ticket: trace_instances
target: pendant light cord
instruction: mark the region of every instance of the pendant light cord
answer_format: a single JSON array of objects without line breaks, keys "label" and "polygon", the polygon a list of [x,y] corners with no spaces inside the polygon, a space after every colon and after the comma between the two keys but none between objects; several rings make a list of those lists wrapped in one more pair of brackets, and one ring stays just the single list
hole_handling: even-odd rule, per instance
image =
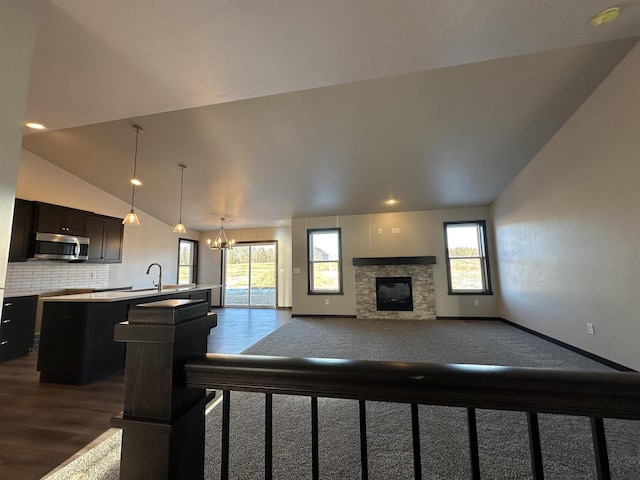
[{"label": "pendant light cord", "polygon": [[[134,157],[134,163],[133,180],[137,179],[136,173],[137,171],[137,164],[138,144],[139,134],[142,129],[140,126],[134,125],[133,127],[136,132],[135,146]],[[135,183],[132,183],[131,209],[133,210],[134,206],[135,190]]]},{"label": "pendant light cord", "polygon": [[184,169],[187,167],[184,165],[180,165],[181,171],[181,179],[180,200],[180,208],[179,219],[179,223],[182,224],[182,220],[181,215],[182,217],[183,197],[183,183]]}]

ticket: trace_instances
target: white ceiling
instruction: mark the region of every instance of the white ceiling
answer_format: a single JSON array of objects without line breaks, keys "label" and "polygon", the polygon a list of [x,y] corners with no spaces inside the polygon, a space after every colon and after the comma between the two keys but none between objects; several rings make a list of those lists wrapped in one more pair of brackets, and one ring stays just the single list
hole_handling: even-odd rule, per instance
[{"label": "white ceiling", "polygon": [[[434,209],[490,204],[636,43],[640,30],[640,0],[625,2],[619,20],[597,28],[588,27],[589,17],[610,3],[600,0],[184,0],[52,0],[39,2],[40,19],[30,81],[26,119],[46,124],[49,131],[24,135],[23,147],[125,201],[129,201],[134,141],[133,123],[141,125],[138,173],[144,184],[136,190],[136,206],[171,225],[178,220],[180,163],[187,164],[183,220],[189,229],[216,229],[221,215],[227,216],[229,229],[289,224],[291,217]],[[400,202],[391,208],[382,203],[391,195]]]}]

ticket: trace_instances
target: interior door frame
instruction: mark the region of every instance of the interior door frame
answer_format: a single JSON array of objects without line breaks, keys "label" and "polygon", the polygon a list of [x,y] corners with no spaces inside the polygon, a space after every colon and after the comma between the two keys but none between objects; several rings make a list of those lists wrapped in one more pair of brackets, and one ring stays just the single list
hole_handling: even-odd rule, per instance
[{"label": "interior door frame", "polygon": [[[274,267],[275,273],[275,305],[271,306],[257,305],[258,306],[248,305],[226,305],[226,268],[227,264],[226,259],[226,251],[223,251],[223,255],[221,255],[222,289],[221,302],[221,306],[225,308],[247,308],[270,309],[278,309],[278,301],[279,279],[278,275],[279,269],[278,240],[261,240],[257,241],[242,241],[236,242],[235,246],[244,246],[275,245],[275,263]],[[249,292],[251,289],[250,281],[251,279],[249,275]],[[249,303],[251,299],[249,294]],[[250,260],[248,265],[251,265]]]}]

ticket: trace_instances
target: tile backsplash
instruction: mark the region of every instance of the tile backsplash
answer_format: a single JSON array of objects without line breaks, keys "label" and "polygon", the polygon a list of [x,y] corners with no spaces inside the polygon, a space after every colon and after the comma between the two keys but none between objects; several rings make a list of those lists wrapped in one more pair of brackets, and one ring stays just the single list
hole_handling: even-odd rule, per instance
[{"label": "tile backsplash", "polygon": [[5,296],[23,293],[44,293],[67,288],[106,288],[109,283],[109,265],[103,264],[68,263],[53,261],[28,261],[30,262],[8,263],[5,285]]}]

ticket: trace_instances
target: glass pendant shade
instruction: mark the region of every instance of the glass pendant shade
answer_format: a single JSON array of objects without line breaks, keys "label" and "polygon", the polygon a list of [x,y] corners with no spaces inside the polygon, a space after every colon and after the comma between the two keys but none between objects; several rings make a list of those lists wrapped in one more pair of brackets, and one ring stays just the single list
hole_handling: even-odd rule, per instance
[{"label": "glass pendant shade", "polygon": [[173,233],[183,233],[183,234],[187,233],[187,231],[184,224],[181,222],[180,222],[176,224],[173,230]]},{"label": "glass pendant shade", "polygon": [[140,223],[138,218],[134,210],[132,209],[125,217],[122,223],[123,225],[134,226],[140,226]]}]

